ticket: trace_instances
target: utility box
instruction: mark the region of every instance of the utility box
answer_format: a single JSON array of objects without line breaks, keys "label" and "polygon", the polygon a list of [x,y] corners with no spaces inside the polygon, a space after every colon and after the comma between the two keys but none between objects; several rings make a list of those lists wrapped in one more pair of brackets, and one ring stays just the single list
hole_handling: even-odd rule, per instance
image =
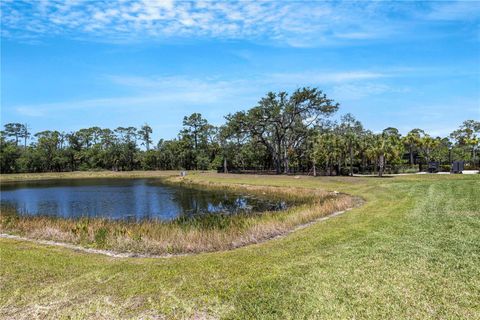
[{"label": "utility box", "polygon": [[457,174],[461,174],[463,172],[464,168],[464,161],[454,161],[453,163],[452,161],[452,166],[451,173]]},{"label": "utility box", "polygon": [[440,163],[438,162],[429,162],[428,165],[428,172],[431,173],[437,173],[439,171]]}]

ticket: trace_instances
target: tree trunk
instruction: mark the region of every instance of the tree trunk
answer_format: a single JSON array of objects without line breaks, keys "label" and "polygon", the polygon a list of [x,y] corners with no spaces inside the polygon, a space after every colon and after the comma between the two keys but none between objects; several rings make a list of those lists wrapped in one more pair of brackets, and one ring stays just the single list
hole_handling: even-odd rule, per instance
[{"label": "tree trunk", "polygon": [[477,168],[476,167],[476,151],[474,146],[472,150],[473,156],[473,169]]},{"label": "tree trunk", "polygon": [[413,154],[413,149],[410,145],[409,151],[410,155],[410,164],[412,167],[414,163]]},{"label": "tree trunk", "polygon": [[365,174],[366,160],[366,158],[364,154],[362,154],[362,174]]},{"label": "tree trunk", "polygon": [[382,153],[379,157],[379,177],[382,177],[383,176],[384,166],[384,156]]},{"label": "tree trunk", "polygon": [[350,176],[353,176],[353,149],[350,145]]},{"label": "tree trunk", "polygon": [[225,174],[228,173],[227,164],[227,159],[228,158],[224,157],[223,166],[224,172]]},{"label": "tree trunk", "polygon": [[276,173],[277,174],[281,174],[281,162],[279,158],[277,156],[277,159],[275,159]]},{"label": "tree trunk", "polygon": [[313,164],[313,176],[316,177],[317,176],[316,169],[316,163],[314,159]]},{"label": "tree trunk", "polygon": [[276,174],[281,174],[282,157],[281,146],[281,141],[277,143],[277,150],[275,150],[276,156],[275,163],[276,161]]}]

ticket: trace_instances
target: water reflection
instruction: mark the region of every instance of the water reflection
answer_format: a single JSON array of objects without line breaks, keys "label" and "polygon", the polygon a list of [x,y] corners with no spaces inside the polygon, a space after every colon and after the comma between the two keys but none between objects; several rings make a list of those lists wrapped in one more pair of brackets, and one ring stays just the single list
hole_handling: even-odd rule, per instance
[{"label": "water reflection", "polygon": [[62,180],[8,184],[2,185],[0,197],[2,206],[13,206],[19,214],[32,215],[50,215],[68,218],[89,217],[102,217],[112,219],[137,220],[150,219],[171,220],[181,216],[189,216],[212,213],[234,214],[270,210],[280,210],[286,208],[286,204],[282,202],[256,198],[251,196],[219,191],[208,191],[162,184],[155,180],[143,179],[83,179],[70,181]]}]

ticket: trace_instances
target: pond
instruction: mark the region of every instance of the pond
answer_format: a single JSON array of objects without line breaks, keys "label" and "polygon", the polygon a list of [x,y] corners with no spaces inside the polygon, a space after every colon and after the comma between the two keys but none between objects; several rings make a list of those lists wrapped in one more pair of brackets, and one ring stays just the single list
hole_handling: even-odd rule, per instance
[{"label": "pond", "polygon": [[182,217],[189,217],[207,214],[234,214],[267,211],[284,210],[288,205],[282,201],[274,201],[254,196],[223,191],[210,191],[180,186],[168,185],[153,179],[76,179],[74,180],[52,180],[37,182],[8,183],[1,186],[0,198],[2,207],[13,207],[20,215],[46,215],[66,218],[97,217],[118,220],[140,221],[146,219],[167,221]]}]

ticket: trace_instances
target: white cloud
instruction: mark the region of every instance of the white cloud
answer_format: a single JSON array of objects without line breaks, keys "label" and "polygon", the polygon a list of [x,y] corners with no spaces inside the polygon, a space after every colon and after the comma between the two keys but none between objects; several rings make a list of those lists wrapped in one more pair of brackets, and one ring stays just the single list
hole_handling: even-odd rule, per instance
[{"label": "white cloud", "polygon": [[[2,36],[24,40],[59,35],[75,38],[94,39],[98,41],[123,42],[137,41],[144,39],[162,41],[172,38],[204,38],[245,39],[278,43],[299,47],[309,47],[327,44],[346,43],[376,39],[387,39],[402,32],[406,34],[414,28],[413,24],[404,22],[405,18],[444,20],[478,17],[480,12],[478,3],[469,3],[457,2],[438,5],[434,4],[425,5],[426,9],[414,11],[416,7],[409,4],[396,3],[356,2],[290,2],[264,1],[260,2],[246,1],[201,1],[197,2],[156,0],[108,1],[65,1],[55,0],[33,1],[19,0],[15,1],[2,1]],[[397,17],[391,12],[400,13]]]}]

